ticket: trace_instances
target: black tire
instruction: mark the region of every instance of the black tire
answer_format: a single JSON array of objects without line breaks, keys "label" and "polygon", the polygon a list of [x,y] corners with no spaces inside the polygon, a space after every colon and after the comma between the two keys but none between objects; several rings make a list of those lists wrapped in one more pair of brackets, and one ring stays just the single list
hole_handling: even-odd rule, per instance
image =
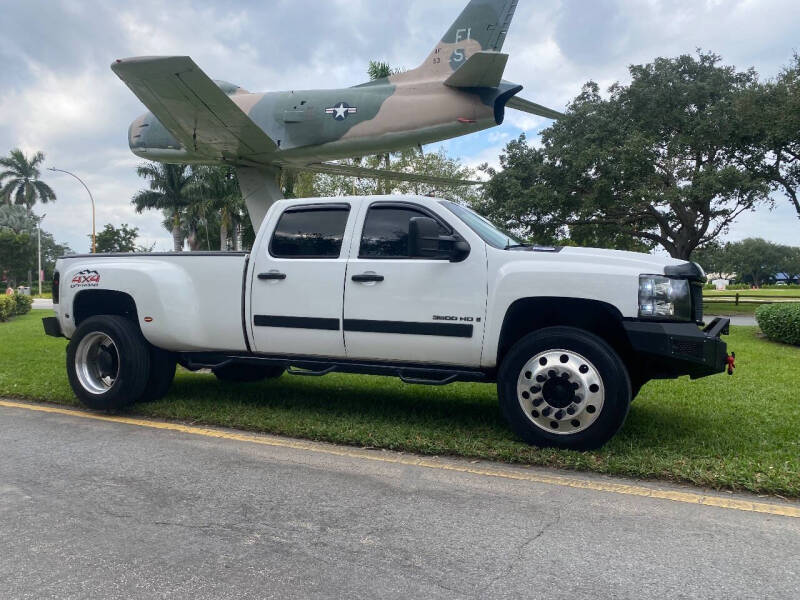
[{"label": "black tire", "polygon": [[[117,410],[131,405],[142,396],[150,377],[150,357],[148,345],[135,323],[123,317],[103,315],[87,318],[78,328],[67,347],[67,370],[69,382],[77,398],[89,408],[101,410]],[[80,360],[85,369],[79,369],[76,360]],[[97,383],[94,388],[88,387],[93,382]]]},{"label": "black tire", "polygon": [[[525,336],[511,349],[502,362],[498,375],[498,395],[502,411],[513,431],[531,445],[578,450],[589,450],[599,448],[615,435],[626,419],[631,404],[631,385],[627,370],[619,356],[604,340],[586,331],[570,327],[550,327]],[[529,404],[530,416],[524,406]]]},{"label": "black tire", "polygon": [[228,382],[251,383],[280,377],[286,370],[281,367],[232,363],[212,370],[213,374],[221,381]]},{"label": "black tire", "polygon": [[175,376],[177,365],[177,358],[175,354],[150,345],[150,375],[144,391],[138,401],[142,403],[149,403],[158,401],[164,398],[169,391]]},{"label": "black tire", "polygon": [[631,401],[635,400],[638,396],[642,388],[649,380],[643,380],[639,378],[635,377],[631,377],[631,391],[632,389]]}]

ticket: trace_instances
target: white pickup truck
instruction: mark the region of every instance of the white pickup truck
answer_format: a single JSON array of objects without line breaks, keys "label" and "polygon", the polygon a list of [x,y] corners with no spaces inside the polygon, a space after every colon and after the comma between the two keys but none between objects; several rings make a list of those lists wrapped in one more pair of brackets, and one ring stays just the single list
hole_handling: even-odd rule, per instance
[{"label": "white pickup truck", "polygon": [[456,381],[496,382],[501,409],[515,433],[531,444],[577,449],[598,448],[619,430],[640,387],[651,378],[697,377],[724,372],[728,352],[720,335],[728,332],[728,319],[717,319],[702,330],[702,269],[693,263],[629,252],[563,247],[529,247],[466,208],[448,201],[412,196],[279,200],[268,210],[251,253],[191,253],[69,256],[58,260],[53,289],[57,317],[44,319],[46,334],[68,337],[67,368],[72,390],[89,408],[115,409],[165,396],[179,364],[190,370],[211,369],[221,380],[254,381],[284,374],[315,376],[335,371],[396,376],[408,383],[441,385]]}]

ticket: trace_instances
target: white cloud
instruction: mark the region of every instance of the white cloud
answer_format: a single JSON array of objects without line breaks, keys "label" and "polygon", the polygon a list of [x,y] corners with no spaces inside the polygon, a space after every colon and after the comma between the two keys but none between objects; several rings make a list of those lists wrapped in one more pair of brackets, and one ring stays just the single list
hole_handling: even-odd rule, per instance
[{"label": "white cloud", "polygon": [[[346,86],[364,81],[366,64],[372,57],[411,69],[423,59],[462,8],[466,0],[397,0],[388,4],[371,0],[292,0],[236,1],[218,4],[207,0],[147,0],[124,4],[87,0],[31,0],[3,5],[3,32],[0,48],[0,154],[15,146],[47,153],[47,165],[73,170],[86,180],[97,200],[98,225],[125,222],[140,228],[143,238],[166,250],[172,243],[158,213],[134,214],[129,198],[145,184],[134,173],[139,160],[127,150],[126,135],[129,122],[145,109],[107,67],[117,57],[152,54],[189,54],[211,77],[229,80],[254,91]],[[627,65],[692,51],[698,46],[721,53],[725,61],[743,68],[754,64],[763,75],[775,75],[797,46],[796,25],[800,20],[800,4],[795,0],[545,0],[521,3],[504,48],[511,55],[505,78],[526,86],[522,97],[561,110],[590,78],[605,87],[616,80],[627,80]],[[86,250],[91,222],[85,190],[68,176],[45,173],[60,200],[40,210],[47,212],[47,227],[77,250]],[[495,166],[504,144],[524,131],[534,144],[547,120],[509,110],[504,126],[442,145],[473,167],[486,161]],[[787,208],[744,216],[731,230],[732,239],[753,233],[781,241],[797,243],[796,220]]]}]

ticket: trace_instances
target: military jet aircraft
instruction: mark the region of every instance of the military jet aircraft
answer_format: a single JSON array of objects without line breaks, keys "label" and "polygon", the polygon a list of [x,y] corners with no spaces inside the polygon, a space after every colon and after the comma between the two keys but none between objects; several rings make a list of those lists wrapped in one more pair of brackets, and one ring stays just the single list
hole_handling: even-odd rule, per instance
[{"label": "military jet aircraft", "polygon": [[133,122],[129,129],[129,145],[134,154],[146,159],[177,164],[223,164],[235,166],[251,219],[257,228],[271,203],[281,198],[279,177],[281,168],[341,175],[452,184],[453,180],[339,164],[333,160],[399,150],[469,134],[501,124],[507,107],[554,119],[560,116],[558,112],[517,97],[523,87],[502,79],[509,56],[500,52],[519,0],[471,0],[422,64],[415,69],[352,87],[341,89],[251,93],[235,85],[210,79],[189,57],[143,57],[117,60],[111,67],[150,111]]}]

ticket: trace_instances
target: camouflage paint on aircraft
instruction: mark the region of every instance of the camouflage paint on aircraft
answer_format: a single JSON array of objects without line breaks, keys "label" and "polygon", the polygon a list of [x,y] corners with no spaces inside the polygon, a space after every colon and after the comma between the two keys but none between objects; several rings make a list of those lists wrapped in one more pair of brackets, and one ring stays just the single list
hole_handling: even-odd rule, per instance
[{"label": "camouflage paint on aircraft", "polygon": [[189,57],[143,57],[116,61],[111,67],[151,111],[133,122],[128,133],[131,150],[138,156],[152,160],[175,163],[228,164],[241,168],[261,168],[271,177],[281,167],[366,177],[394,178],[437,183],[454,183],[436,178],[360,168],[326,162],[335,159],[381,153],[449,139],[502,124],[506,106],[555,119],[560,113],[515,97],[523,87],[501,79],[509,55],[500,53],[519,0],[471,0],[419,68],[349,88],[252,94],[229,83],[210,80]]}]

